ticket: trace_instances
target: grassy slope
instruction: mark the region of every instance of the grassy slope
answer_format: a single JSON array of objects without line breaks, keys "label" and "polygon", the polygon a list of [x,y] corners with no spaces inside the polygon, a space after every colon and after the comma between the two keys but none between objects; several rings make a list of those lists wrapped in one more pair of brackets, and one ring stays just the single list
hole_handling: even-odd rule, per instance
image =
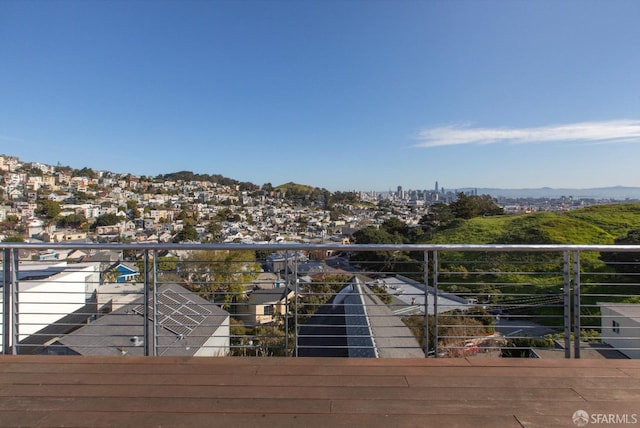
[{"label": "grassy slope", "polygon": [[640,228],[640,203],[627,203],[623,204],[604,205],[589,207],[580,210],[572,211],[566,214],[570,218],[582,220],[599,227],[607,231],[616,237],[625,236],[629,230]]},{"label": "grassy slope", "polygon": [[[500,243],[541,244],[583,244],[604,245],[613,244],[615,239],[625,235],[631,230],[640,228],[640,203],[619,204],[594,206],[565,213],[537,213],[525,215],[486,217],[476,218],[462,222],[445,230],[438,231],[427,243],[450,244],[496,244]],[[635,295],[639,292],[637,282],[625,277],[589,277],[585,275],[582,279],[583,283],[583,304],[596,305],[597,301],[602,300],[601,294],[618,295]],[[590,252],[580,255],[583,266],[590,264],[590,270],[603,272],[604,267],[597,252]],[[537,321],[550,325],[560,322],[561,310],[556,307],[536,310],[537,315],[553,315],[555,318],[541,319]],[[534,290],[514,284],[509,287],[503,287],[501,291],[514,293],[527,292],[542,293],[546,292],[545,287]],[[584,319],[585,325],[598,324],[599,319]],[[595,307],[582,309],[596,314],[600,311]],[[599,285],[598,281],[611,282],[611,284]],[[608,300],[619,300],[609,296]],[[594,280],[597,284],[589,284]]]},{"label": "grassy slope", "polygon": [[629,203],[627,204],[601,205],[563,213],[548,212],[508,216],[480,217],[464,221],[447,229],[436,232],[427,243],[474,244],[526,243],[571,244],[585,244],[602,245],[613,244],[615,238],[626,235],[628,231],[640,227],[640,203]]},{"label": "grassy slope", "polygon": [[305,185],[292,182],[289,182],[275,187],[275,190],[280,191],[286,191],[290,190],[295,191],[302,193],[310,193],[315,189],[311,186]]}]

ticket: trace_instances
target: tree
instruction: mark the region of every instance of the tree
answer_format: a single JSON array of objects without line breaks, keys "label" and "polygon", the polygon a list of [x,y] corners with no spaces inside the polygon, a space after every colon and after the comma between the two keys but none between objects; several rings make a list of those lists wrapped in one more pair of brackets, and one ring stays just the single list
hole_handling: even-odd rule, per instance
[{"label": "tree", "polygon": [[457,200],[449,205],[452,212],[456,218],[469,219],[476,217],[487,215],[500,215],[504,213],[503,209],[494,203],[493,199],[488,195],[484,195],[478,196],[474,195],[470,196],[461,192],[457,196]]},{"label": "tree", "polygon": [[54,169],[55,172],[58,173],[62,173],[69,174],[72,172],[72,168],[69,166],[64,166],[59,163],[58,163]]},{"label": "tree", "polygon": [[218,242],[221,240],[222,236],[222,228],[219,222],[215,221],[216,220],[212,220],[207,224],[206,233],[211,235],[211,241],[214,242]]},{"label": "tree", "polygon": [[62,216],[56,223],[57,226],[63,228],[73,228],[78,229],[88,220],[81,214],[71,214],[66,216]]},{"label": "tree", "polygon": [[97,198],[93,195],[90,195],[85,192],[77,191],[74,196],[74,198],[77,203],[84,202],[91,200],[95,200]]},{"label": "tree", "polygon": [[[600,252],[600,259],[606,263],[610,264],[616,272],[628,274],[635,274],[640,273],[640,253],[636,252]],[[614,244],[619,245],[640,245],[640,229],[635,229],[628,232],[626,236],[617,238],[615,239]]]},{"label": "tree", "polygon": [[230,334],[231,356],[247,356],[247,350],[250,346],[249,344],[251,340],[246,327],[243,322],[232,317],[230,319]]},{"label": "tree", "polygon": [[165,256],[163,257],[159,257],[157,262],[158,270],[164,272],[176,272],[179,259],[174,256]]},{"label": "tree", "polygon": [[35,213],[49,220],[53,220],[61,212],[61,208],[59,203],[55,201],[46,200],[38,201],[38,206]]},{"label": "tree", "polygon": [[404,238],[407,234],[408,230],[407,224],[402,221],[396,217],[391,217],[383,222],[381,228],[391,235],[394,235],[398,237],[402,240],[404,240]]},{"label": "tree", "polygon": [[296,220],[298,231],[298,232],[302,233],[306,232],[308,225],[308,221],[306,217],[304,216],[299,216]]},{"label": "tree", "polygon": [[179,263],[179,269],[184,275],[191,289],[198,292],[206,299],[223,303],[228,307],[230,302],[242,300],[245,289],[257,276],[261,270],[260,266],[255,259],[255,253],[251,251],[192,251],[186,259]]},{"label": "tree", "polygon": [[195,228],[192,222],[188,221],[185,221],[182,230],[179,231],[172,241],[177,243],[182,242],[189,241],[193,242],[198,241],[198,233]]},{"label": "tree", "polygon": [[32,168],[31,168],[27,171],[29,176],[32,176],[41,177],[44,175],[43,171],[39,168],[34,167]]},{"label": "tree", "polygon": [[256,326],[253,338],[253,347],[256,356],[289,356],[288,351],[285,347],[285,334],[288,334],[279,325],[267,325],[265,326]]},{"label": "tree", "polygon": [[108,213],[97,217],[91,227],[94,231],[96,227],[100,226],[104,226],[117,225],[122,219],[122,218],[112,213]]},{"label": "tree", "polygon": [[451,207],[447,204],[439,202],[429,207],[428,212],[420,219],[419,224],[426,226],[430,228],[434,228],[438,227],[445,226],[449,223],[455,218]]},{"label": "tree", "polygon": [[355,232],[354,235],[357,244],[396,244],[401,243],[397,236],[391,235],[388,231],[383,228],[377,228],[373,226],[368,226]]},{"label": "tree", "polygon": [[180,212],[177,218],[179,220],[186,220],[192,218],[192,215],[185,209],[187,208],[183,208]]},{"label": "tree", "polygon": [[215,216],[214,220],[219,222],[228,221],[233,221],[234,215],[233,211],[229,208],[223,208],[218,211]]},{"label": "tree", "polygon": [[81,169],[73,169],[72,174],[73,177],[87,177],[92,179],[97,178],[97,175],[93,169],[86,167],[85,167]]},{"label": "tree", "polygon": [[[406,262],[410,260],[405,252],[394,251],[376,251],[372,252],[364,252],[358,253],[351,257],[354,262],[358,262],[365,266],[367,270],[376,271],[390,271],[394,269],[399,262]],[[372,226],[367,227],[353,233],[357,244],[399,244],[403,242],[403,237],[397,234],[390,234],[387,230],[382,227],[379,229]]]},{"label": "tree", "polygon": [[130,218],[136,219],[141,217],[139,216],[141,216],[139,211],[137,207],[137,201],[132,199],[128,199],[130,200],[127,200],[127,212],[130,213]]}]

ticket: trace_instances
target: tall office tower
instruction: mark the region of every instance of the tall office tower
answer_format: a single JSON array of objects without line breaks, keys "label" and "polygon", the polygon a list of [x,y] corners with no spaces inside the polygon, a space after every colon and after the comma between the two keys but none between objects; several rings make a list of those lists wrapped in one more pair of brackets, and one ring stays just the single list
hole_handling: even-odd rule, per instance
[{"label": "tall office tower", "polygon": [[397,195],[401,200],[404,196],[403,194],[403,190],[402,186],[398,186],[397,189]]},{"label": "tall office tower", "polygon": [[438,181],[436,181],[435,184],[435,192],[438,193],[439,189]]}]

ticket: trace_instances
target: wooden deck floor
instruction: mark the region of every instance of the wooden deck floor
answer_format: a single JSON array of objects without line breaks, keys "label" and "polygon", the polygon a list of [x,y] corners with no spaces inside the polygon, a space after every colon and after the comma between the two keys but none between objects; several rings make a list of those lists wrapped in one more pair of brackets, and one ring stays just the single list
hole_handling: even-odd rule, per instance
[{"label": "wooden deck floor", "polygon": [[640,361],[622,360],[444,359],[184,358],[0,356],[0,426],[41,427],[280,427],[475,427],[530,427],[573,426],[572,415],[578,410],[585,410],[591,418],[598,414],[616,414],[632,423],[635,416],[640,426]]}]

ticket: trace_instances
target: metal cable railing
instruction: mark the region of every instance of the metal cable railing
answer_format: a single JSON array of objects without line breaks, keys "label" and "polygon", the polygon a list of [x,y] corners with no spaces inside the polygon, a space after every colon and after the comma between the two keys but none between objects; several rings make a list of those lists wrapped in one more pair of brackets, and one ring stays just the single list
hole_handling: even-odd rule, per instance
[{"label": "metal cable railing", "polygon": [[6,354],[237,356],[486,357],[637,358],[640,354],[640,268],[631,255],[640,252],[640,246],[482,245],[136,244],[51,244],[2,243],[1,350]]}]

